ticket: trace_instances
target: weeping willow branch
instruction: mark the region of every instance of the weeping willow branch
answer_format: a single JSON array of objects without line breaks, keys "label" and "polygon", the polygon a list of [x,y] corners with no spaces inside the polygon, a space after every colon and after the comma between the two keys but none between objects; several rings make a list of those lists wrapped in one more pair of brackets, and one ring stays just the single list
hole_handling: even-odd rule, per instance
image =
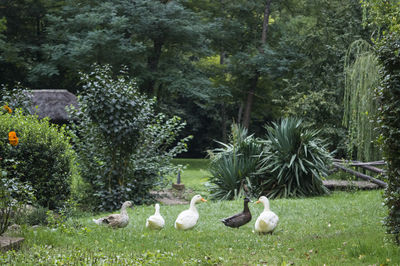
[{"label": "weeping willow branch", "polygon": [[365,40],[357,40],[351,44],[346,54],[344,67],[345,77],[344,110],[343,124],[348,128],[349,141],[348,150],[350,156],[356,156],[357,160],[364,161],[372,161],[380,158],[380,151],[374,143],[378,135],[374,130],[376,123],[374,120],[377,110],[377,103],[375,99],[375,95],[374,90],[377,86],[379,81],[379,66],[376,55],[373,52],[370,45]]}]

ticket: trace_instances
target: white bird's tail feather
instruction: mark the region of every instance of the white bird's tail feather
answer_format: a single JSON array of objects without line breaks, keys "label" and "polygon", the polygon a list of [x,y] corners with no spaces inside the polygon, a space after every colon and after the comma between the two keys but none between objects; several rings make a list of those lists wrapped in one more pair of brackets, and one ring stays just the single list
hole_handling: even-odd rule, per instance
[{"label": "white bird's tail feather", "polygon": [[95,220],[97,219],[92,219],[94,223],[99,224],[97,225],[101,225],[103,220],[104,219],[99,218],[101,219],[99,219]]},{"label": "white bird's tail feather", "polygon": [[180,229],[180,230],[184,229],[183,225],[181,223],[177,222],[175,222],[175,227],[176,229]]}]

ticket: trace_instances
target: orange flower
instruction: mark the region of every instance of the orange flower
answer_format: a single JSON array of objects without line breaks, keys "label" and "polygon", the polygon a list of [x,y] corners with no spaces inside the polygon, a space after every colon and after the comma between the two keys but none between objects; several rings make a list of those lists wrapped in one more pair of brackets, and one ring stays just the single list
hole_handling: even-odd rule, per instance
[{"label": "orange flower", "polygon": [[9,107],[7,106],[9,105],[4,105],[3,108],[4,109],[9,113],[11,114],[12,113],[12,109]]},{"label": "orange flower", "polygon": [[12,131],[10,132],[9,133],[9,143],[13,146],[17,146],[18,144],[18,138],[16,134],[16,132]]}]

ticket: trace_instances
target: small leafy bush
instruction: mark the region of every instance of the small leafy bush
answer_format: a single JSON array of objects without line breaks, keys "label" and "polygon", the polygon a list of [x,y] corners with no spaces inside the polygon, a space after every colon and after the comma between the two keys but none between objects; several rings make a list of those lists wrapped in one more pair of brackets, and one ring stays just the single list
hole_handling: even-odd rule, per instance
[{"label": "small leafy bush", "polygon": [[[65,128],[50,124],[48,119],[39,120],[37,116],[29,115],[24,115],[20,110],[14,111],[11,114],[7,112],[0,113],[0,157],[14,160],[18,162],[18,168],[14,169],[9,169],[9,176],[16,177],[22,182],[29,182],[34,189],[37,203],[41,206],[53,209],[63,206],[63,202],[69,198],[70,194],[70,190],[71,176],[78,174],[75,172],[75,154],[69,142],[69,137]],[[11,146],[8,140],[8,132],[15,131],[19,141],[16,146]]]},{"label": "small leafy bush", "polygon": [[37,225],[47,225],[47,213],[48,209],[44,207],[40,206],[36,207],[24,214],[23,215],[22,219],[22,223],[32,226]]},{"label": "small leafy bush", "polygon": [[[32,188],[28,182],[22,182],[17,178],[8,176],[10,175],[6,168],[0,167],[0,235],[2,235],[7,229],[9,225],[12,214],[15,216],[26,204],[31,203],[34,199],[33,192]],[[7,159],[0,158],[1,162],[2,161]],[[16,166],[12,163],[12,167]]]},{"label": "small leafy bush", "polygon": [[254,188],[254,177],[257,170],[257,166],[259,162],[259,156],[262,151],[262,146],[260,142],[255,139],[253,135],[248,135],[247,129],[237,124],[233,124],[231,130],[230,144],[226,144],[218,142],[222,147],[209,151],[211,161],[209,169],[212,175],[210,179],[211,187],[211,197],[217,199],[233,199],[246,193],[250,193],[249,189]]},{"label": "small leafy bush", "polygon": [[286,118],[281,120],[280,124],[274,123],[270,126],[266,126],[267,134],[264,143],[264,150],[262,154],[261,164],[258,173],[265,177],[261,186],[264,194],[271,198],[288,197],[309,196],[326,194],[330,191],[322,184],[322,179],[328,175],[329,171],[328,167],[331,163],[332,158],[332,154],[327,150],[325,141],[318,137],[318,131],[309,130],[302,126],[302,120],[295,118]]},{"label": "small leafy bush", "polygon": [[189,137],[177,141],[178,134],[185,125],[178,117],[167,118],[164,114],[157,114],[154,109],[155,99],[150,99],[138,92],[135,81],[126,79],[124,73],[114,79],[110,66],[99,66],[95,65],[92,74],[82,74],[83,89],[82,94],[78,96],[79,110],[71,108],[70,112],[76,122],[71,126],[75,133],[74,142],[80,161],[80,168],[82,177],[87,184],[87,202],[91,202],[97,208],[103,210],[110,210],[119,209],[122,203],[127,200],[131,200],[138,204],[151,200],[150,189],[162,182],[167,173],[173,169],[171,159],[178,154],[186,150]]}]

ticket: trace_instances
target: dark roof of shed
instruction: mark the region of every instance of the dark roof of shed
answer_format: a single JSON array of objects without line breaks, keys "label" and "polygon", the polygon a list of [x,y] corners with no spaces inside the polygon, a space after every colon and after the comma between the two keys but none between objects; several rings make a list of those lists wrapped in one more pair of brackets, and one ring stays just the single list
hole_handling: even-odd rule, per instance
[{"label": "dark roof of shed", "polygon": [[65,107],[72,105],[76,107],[78,106],[77,101],[77,97],[73,94],[65,90],[30,90],[32,105],[31,112],[37,114],[41,118],[48,117],[52,120],[60,121],[61,120],[69,120],[69,116],[65,109]]}]

